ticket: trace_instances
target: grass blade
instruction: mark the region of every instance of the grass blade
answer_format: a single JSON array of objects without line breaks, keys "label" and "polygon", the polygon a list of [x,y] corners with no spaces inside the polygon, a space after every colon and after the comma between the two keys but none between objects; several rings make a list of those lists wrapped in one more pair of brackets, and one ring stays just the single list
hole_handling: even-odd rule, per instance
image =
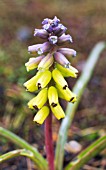
[{"label": "grass blade", "polygon": [[66,167],[65,170],[78,170],[86,163],[92,158],[102,151],[102,150],[106,148],[106,136],[104,136],[100,138],[92,144],[79,154],[75,160],[75,161],[70,162]]},{"label": "grass blade", "polygon": [[105,42],[99,42],[93,49],[91,52],[91,54],[89,56],[83,71],[80,77],[74,87],[73,90],[74,93],[77,94],[78,98],[77,102],[75,104],[69,103],[68,103],[66,111],[66,117],[64,118],[60,127],[58,138],[56,150],[56,154],[55,161],[56,170],[62,170],[63,163],[64,151],[64,146],[66,142],[67,138],[67,134],[68,130],[69,129],[75,114],[75,112],[77,108],[80,101],[82,95],[86,86],[90,79],[93,72],[95,66],[100,56],[101,52],[105,49],[106,45]]},{"label": "grass blade", "polygon": [[6,128],[0,127],[0,135],[8,139],[18,146],[18,147],[28,150],[26,151],[30,151],[33,155],[33,159],[32,157],[33,160],[40,170],[45,170],[49,169],[47,167],[47,162],[37,150],[37,149],[32,146],[24,140],[18,136],[8,130],[4,129]]},{"label": "grass blade", "polygon": [[20,156],[20,155],[23,150],[24,149],[16,149],[18,150],[11,151],[0,156],[0,163],[1,163],[7,160],[15,157]]}]

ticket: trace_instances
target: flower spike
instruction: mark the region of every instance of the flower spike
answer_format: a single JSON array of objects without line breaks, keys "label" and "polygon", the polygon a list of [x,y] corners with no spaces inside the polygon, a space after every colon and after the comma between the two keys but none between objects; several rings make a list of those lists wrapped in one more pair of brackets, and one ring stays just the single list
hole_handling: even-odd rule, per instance
[{"label": "flower spike", "polygon": [[[35,28],[34,35],[36,37],[38,37],[44,40],[44,42],[40,44],[38,44],[32,45],[28,47],[28,52],[33,55],[36,55],[35,56],[31,58],[29,60],[25,65],[28,72],[29,71],[35,69],[37,71],[36,75],[31,78],[31,79],[24,83],[24,85],[29,92],[37,92],[37,95],[28,102],[28,107],[31,109],[37,109],[37,113],[34,118],[34,122],[36,122],[40,124],[42,124],[47,117],[51,111],[58,120],[65,117],[65,114],[59,102],[60,97],[61,98],[69,102],[73,103],[77,100],[77,96],[68,88],[68,84],[66,80],[65,81],[65,77],[71,77],[76,78],[77,76],[78,70],[71,65],[70,60],[71,56],[76,56],[76,51],[73,49],[67,48],[65,48],[62,46],[68,43],[69,44],[73,43],[71,35],[67,34],[66,35],[67,28],[61,23],[59,19],[55,16],[53,19],[45,18],[42,22],[42,28],[40,29]],[[39,56],[35,57],[37,54]]]}]

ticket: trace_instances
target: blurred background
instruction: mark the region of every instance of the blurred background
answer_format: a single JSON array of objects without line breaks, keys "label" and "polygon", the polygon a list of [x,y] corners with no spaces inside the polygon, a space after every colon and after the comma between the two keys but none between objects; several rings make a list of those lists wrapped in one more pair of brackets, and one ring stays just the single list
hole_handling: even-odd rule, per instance
[{"label": "blurred background", "polygon": [[[32,96],[32,94],[26,92],[23,86],[24,82],[34,75],[34,72],[27,73],[26,69],[24,65],[31,56],[27,53],[27,46],[38,43],[40,40],[32,36],[35,28],[41,28],[41,23],[44,18],[54,18],[56,15],[68,29],[67,33],[71,34],[74,43],[70,45],[70,48],[74,48],[77,52],[77,57],[72,59],[72,65],[76,67],[79,71],[79,76],[80,76],[89,54],[92,49],[97,42],[106,40],[106,1],[96,0],[51,0],[53,1],[45,0],[0,0],[0,126],[7,128],[20,136],[36,147],[45,157],[43,126],[39,126],[33,123],[34,112],[27,108],[27,103]],[[100,136],[106,133],[106,50],[101,55],[101,56],[97,64],[91,79],[84,93],[74,120],[68,134],[68,141],[65,150],[64,166],[80,151],[74,153],[70,147],[70,141],[75,140],[80,146],[80,150],[83,149]],[[33,164],[27,159],[18,157],[0,165],[1,170],[21,170],[33,170]],[[91,160],[83,169],[94,170],[88,168],[91,167],[101,168],[101,170],[106,170],[106,151],[97,157]],[[0,138],[0,154],[7,152],[16,148],[12,143],[3,138]],[[57,121],[54,117],[53,122],[53,133],[54,147],[56,142],[59,128],[61,122]],[[69,79],[70,87],[71,89],[77,80]],[[64,109],[67,106],[61,101]]]}]

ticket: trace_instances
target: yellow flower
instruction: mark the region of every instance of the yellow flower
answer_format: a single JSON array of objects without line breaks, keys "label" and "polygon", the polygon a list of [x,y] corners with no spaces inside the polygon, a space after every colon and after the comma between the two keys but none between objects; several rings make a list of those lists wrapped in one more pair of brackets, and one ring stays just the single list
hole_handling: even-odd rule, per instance
[{"label": "yellow flower", "polygon": [[50,110],[49,107],[45,106],[43,106],[37,113],[35,116],[33,121],[38,123],[41,124],[42,124],[49,114]]},{"label": "yellow flower", "polygon": [[35,57],[30,58],[28,62],[26,63],[25,64],[27,71],[33,70],[33,69],[37,68],[39,63],[44,57],[45,56],[41,56],[34,58]]},{"label": "yellow flower", "polygon": [[50,86],[52,87],[49,87],[48,94],[49,104],[54,107],[56,107],[58,103],[58,95],[57,90],[54,86]]},{"label": "yellow flower", "polygon": [[58,92],[59,97],[66,100],[66,101],[74,103],[75,101],[76,103],[77,97],[76,99],[76,94],[75,94],[67,87],[66,89],[62,89],[62,88],[56,85]]},{"label": "yellow flower", "polygon": [[47,70],[43,72],[42,73],[39,77],[39,78],[36,83],[36,85],[38,88],[38,89],[46,87],[49,82],[50,82],[51,78],[51,72],[48,70]]},{"label": "yellow flower", "polygon": [[33,92],[37,90],[38,90],[38,86],[36,85],[37,81],[41,75],[43,73],[39,71],[38,73],[37,71],[37,74],[29,80],[28,81],[24,83],[25,88],[26,86],[27,91]]},{"label": "yellow flower", "polygon": [[70,65],[69,66],[68,68],[64,67],[57,63],[56,62],[56,67],[61,73],[64,77],[70,77],[70,76],[74,78],[78,77],[77,76],[78,70]]},{"label": "yellow flower", "polygon": [[38,109],[42,108],[42,107],[47,101],[47,92],[48,92],[47,88],[42,89],[40,92],[39,92],[37,96],[30,100],[28,103],[29,108],[33,109],[36,108],[34,109]]},{"label": "yellow flower", "polygon": [[51,109],[53,113],[58,120],[65,117],[65,114],[62,108],[59,103],[58,103],[56,107],[51,106]]},{"label": "yellow flower", "polygon": [[67,86],[68,88],[68,85],[66,81],[61,73],[58,69],[54,69],[52,72],[52,75],[54,80],[57,84],[58,85],[64,89],[66,89]]},{"label": "yellow flower", "polygon": [[49,69],[49,68],[53,63],[54,60],[52,55],[49,53],[47,56],[42,59],[38,66],[38,70],[44,70]]}]

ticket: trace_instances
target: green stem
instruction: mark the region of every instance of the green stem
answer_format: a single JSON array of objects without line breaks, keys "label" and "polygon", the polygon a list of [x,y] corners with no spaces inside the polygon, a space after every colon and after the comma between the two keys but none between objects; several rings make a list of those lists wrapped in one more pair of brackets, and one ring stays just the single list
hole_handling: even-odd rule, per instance
[{"label": "green stem", "polygon": [[79,154],[75,160],[75,161],[70,162],[66,167],[65,170],[78,170],[92,158],[102,151],[102,150],[106,148],[106,136],[104,136],[100,138],[92,144]]},{"label": "green stem", "polygon": [[101,53],[104,49],[106,46],[104,42],[101,42],[97,44],[92,51],[87,61],[83,71],[81,75],[73,89],[73,91],[78,97],[76,104],[68,103],[66,111],[66,116],[63,120],[60,128],[58,138],[56,150],[56,155],[55,162],[56,170],[62,170],[63,163],[64,151],[64,147],[67,139],[67,135],[68,129],[69,129],[74,117],[75,113],[76,110],[80,101],[82,95],[86,86],[90,79],[93,72],[95,66]]},{"label": "green stem", "polygon": [[21,148],[25,149],[29,151],[33,154],[33,160],[39,168],[41,170],[45,170],[49,169],[47,167],[47,163],[46,161],[37,150],[37,149],[32,146],[29,144],[27,142],[16,135],[8,130],[4,129],[6,128],[0,127],[0,135],[8,139]]}]

